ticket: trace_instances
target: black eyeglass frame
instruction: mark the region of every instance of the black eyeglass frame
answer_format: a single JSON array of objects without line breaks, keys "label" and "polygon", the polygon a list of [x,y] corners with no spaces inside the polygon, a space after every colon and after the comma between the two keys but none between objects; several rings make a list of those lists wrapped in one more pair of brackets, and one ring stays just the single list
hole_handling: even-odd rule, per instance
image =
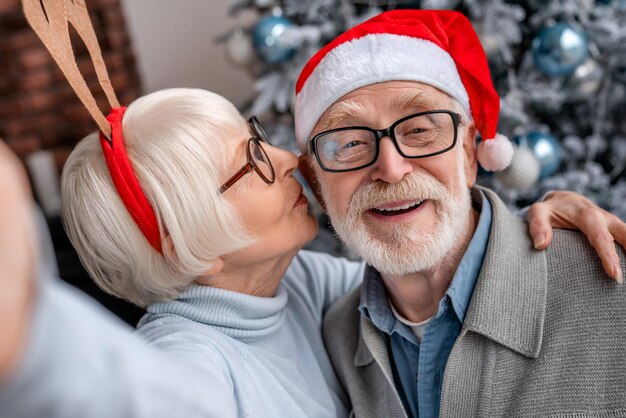
[{"label": "black eyeglass frame", "polygon": [[[379,153],[381,139],[385,137],[389,137],[397,151],[402,157],[412,159],[426,158],[442,154],[454,148],[456,144],[458,136],[458,128],[462,123],[462,116],[458,113],[444,109],[436,109],[417,113],[406,116],[396,121],[388,128],[378,130],[364,126],[355,126],[336,128],[319,133],[309,140],[309,149],[311,153],[315,155],[319,165],[323,171],[334,173],[338,173],[355,171],[373,165],[377,160]],[[403,153],[398,144],[395,135],[395,128],[400,124],[410,119],[421,116],[435,113],[442,114],[448,114],[453,120],[454,137],[451,145],[444,149],[436,152],[417,156],[408,156]],[[371,161],[367,163],[353,168],[345,169],[330,169],[325,167],[317,151],[317,143],[320,138],[331,133],[355,129],[364,130],[374,133],[376,139],[374,153]]]},{"label": "black eyeglass frame", "polygon": [[[258,121],[253,115],[248,121],[253,136],[249,138],[246,147],[247,162],[217,190],[220,195],[230,188],[246,174],[254,170],[265,183],[272,184],[275,182],[275,171],[271,160],[262,145],[262,143],[269,144],[267,134]],[[271,172],[271,179],[269,179],[263,174],[261,169],[256,165],[251,154],[251,149],[252,143],[259,147],[266,159]]]}]

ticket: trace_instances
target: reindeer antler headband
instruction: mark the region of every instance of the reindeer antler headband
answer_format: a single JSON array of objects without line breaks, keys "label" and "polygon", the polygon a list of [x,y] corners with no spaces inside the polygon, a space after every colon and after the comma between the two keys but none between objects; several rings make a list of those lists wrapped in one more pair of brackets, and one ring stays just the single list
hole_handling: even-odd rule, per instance
[{"label": "reindeer antler headband", "polygon": [[[84,0],[22,0],[24,12],[27,20],[35,32],[49,51],[77,95],[99,127],[101,147],[114,185],[123,203],[139,228],[153,248],[162,254],[161,235],[154,211],[144,194],[125,149],[122,123],[125,107],[121,107],[113,90]],[[109,115],[105,117],[78,68],[71,44],[69,30],[70,23],[86,45],[100,84],[112,109]]]}]

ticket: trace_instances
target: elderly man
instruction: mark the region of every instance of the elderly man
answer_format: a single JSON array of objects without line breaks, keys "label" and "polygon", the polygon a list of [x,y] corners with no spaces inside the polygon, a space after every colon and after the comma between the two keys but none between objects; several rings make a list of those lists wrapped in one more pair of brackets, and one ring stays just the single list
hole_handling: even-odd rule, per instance
[{"label": "elderly man", "polygon": [[[349,395],[356,417],[591,416],[621,416],[626,413],[626,288],[601,278],[603,270],[582,234],[560,230],[555,231],[551,248],[543,253],[534,250],[523,221],[512,215],[494,192],[475,186],[477,161],[488,170],[502,170],[510,161],[512,149],[506,138],[496,134],[499,100],[491,82],[485,54],[467,18],[455,12],[407,10],[386,12],[346,32],[316,54],[304,68],[297,85],[296,128],[298,143],[313,167],[331,220],[339,236],[369,264],[362,287],[338,302],[326,315],[324,337],[339,376]],[[618,250],[622,270],[625,263],[624,250]],[[476,132],[481,133],[482,143],[475,149]]]}]

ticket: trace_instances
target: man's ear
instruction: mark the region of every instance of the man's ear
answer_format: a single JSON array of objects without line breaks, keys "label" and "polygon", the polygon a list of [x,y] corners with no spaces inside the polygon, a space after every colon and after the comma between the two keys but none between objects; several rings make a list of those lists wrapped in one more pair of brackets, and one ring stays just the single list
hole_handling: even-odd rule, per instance
[{"label": "man's ear", "polygon": [[463,136],[463,147],[465,156],[464,168],[468,185],[469,188],[474,186],[476,180],[478,167],[477,156],[476,133],[475,125],[471,122]]},{"label": "man's ear", "polygon": [[304,154],[299,157],[299,170],[305,180],[308,184],[312,191],[315,197],[324,210],[326,210],[325,202],[322,196],[321,189],[315,170],[314,164],[316,163],[313,158],[310,154]]}]

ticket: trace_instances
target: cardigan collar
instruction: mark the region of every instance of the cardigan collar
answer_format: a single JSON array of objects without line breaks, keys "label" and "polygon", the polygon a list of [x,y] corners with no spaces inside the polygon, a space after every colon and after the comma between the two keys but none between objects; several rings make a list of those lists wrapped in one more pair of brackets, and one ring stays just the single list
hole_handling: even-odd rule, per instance
[{"label": "cardigan collar", "polygon": [[487,189],[482,189],[492,204],[493,218],[487,251],[483,264],[466,317],[463,329],[481,334],[527,357],[536,358],[539,354],[542,344],[547,296],[547,264],[545,252],[534,250],[528,231],[528,225],[510,212],[494,192]]}]

